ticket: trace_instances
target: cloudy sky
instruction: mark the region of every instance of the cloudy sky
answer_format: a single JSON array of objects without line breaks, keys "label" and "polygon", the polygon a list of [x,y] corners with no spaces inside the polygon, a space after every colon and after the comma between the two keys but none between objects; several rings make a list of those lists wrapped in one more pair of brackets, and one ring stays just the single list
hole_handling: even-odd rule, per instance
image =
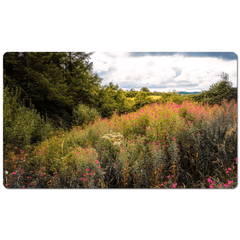
[{"label": "cloudy sky", "polygon": [[157,52],[96,52],[91,56],[91,60],[93,63],[93,69],[103,80],[102,85],[112,82],[125,90],[133,88],[138,91],[142,87],[148,87],[150,91],[171,92],[174,90],[179,91],[187,91],[191,92],[195,91],[208,90],[210,86],[220,80],[222,72],[229,73],[229,79],[236,88],[237,84],[237,55],[232,52],[227,53],[219,52],[210,53],[210,52],[193,53],[167,52],[163,53]]}]

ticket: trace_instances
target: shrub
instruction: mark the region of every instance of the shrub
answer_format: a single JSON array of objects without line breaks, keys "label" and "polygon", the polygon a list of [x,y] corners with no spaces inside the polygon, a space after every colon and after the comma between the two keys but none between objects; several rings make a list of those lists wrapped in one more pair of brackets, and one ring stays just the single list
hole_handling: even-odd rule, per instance
[{"label": "shrub", "polygon": [[186,99],[182,96],[180,95],[173,94],[169,99],[170,102],[173,102],[179,104],[179,105],[183,103],[182,102]]},{"label": "shrub", "polygon": [[237,88],[231,86],[233,85],[232,82],[229,81],[229,75],[225,73],[224,72],[221,76],[221,80],[216,83],[212,85],[208,91],[204,91],[199,94],[195,95],[192,96],[192,99],[196,101],[203,102],[207,102],[212,105],[217,104],[221,105],[220,104],[225,98],[228,102],[232,100],[233,99],[237,101]]},{"label": "shrub", "polygon": [[147,96],[150,94],[146,92],[139,92],[136,96],[135,100],[134,98],[135,103],[134,108],[136,109],[134,110],[139,109],[145,105],[148,104],[155,102],[155,100],[150,97],[151,96]]},{"label": "shrub", "polygon": [[80,105],[77,105],[73,112],[73,118],[74,116],[73,124],[76,126],[88,125],[90,123],[94,122],[94,120],[100,116],[100,115],[97,110],[88,106],[83,104],[78,104]]},{"label": "shrub", "polygon": [[23,104],[19,102],[19,95],[17,90],[15,94],[9,91],[8,87],[4,88],[3,105],[3,129],[4,147],[6,144],[10,144],[19,148],[23,148],[26,146],[43,140],[50,136],[52,131],[54,131],[54,127],[50,123],[48,119],[44,120],[36,110],[32,108],[26,108]]}]

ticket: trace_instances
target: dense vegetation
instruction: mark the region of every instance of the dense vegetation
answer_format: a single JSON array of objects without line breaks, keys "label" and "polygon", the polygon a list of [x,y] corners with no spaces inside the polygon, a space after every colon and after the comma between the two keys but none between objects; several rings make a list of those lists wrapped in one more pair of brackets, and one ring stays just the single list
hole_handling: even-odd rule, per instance
[{"label": "dense vegetation", "polygon": [[225,99],[228,101],[230,101],[234,98],[237,102],[237,89],[236,87],[232,87],[232,82],[229,81],[229,75],[225,73],[224,72],[221,76],[221,80],[215,84],[212,85],[208,91],[204,91],[201,93],[193,96],[192,98],[194,101],[203,102],[207,102],[212,105],[217,104],[221,104],[222,100]]},{"label": "dense vegetation", "polygon": [[222,188],[237,187],[237,91],[232,86],[227,74],[222,74],[222,79],[208,90],[199,94],[180,95],[176,92],[170,93],[152,93],[144,86],[139,93],[133,89],[129,91],[124,91],[112,83],[101,87],[101,79],[92,70],[90,59],[91,53],[5,53],[4,58],[4,92],[3,96],[4,106],[3,116],[4,138],[4,185],[9,188],[84,188],[121,188],[125,187],[156,188],[169,187],[186,188]]}]

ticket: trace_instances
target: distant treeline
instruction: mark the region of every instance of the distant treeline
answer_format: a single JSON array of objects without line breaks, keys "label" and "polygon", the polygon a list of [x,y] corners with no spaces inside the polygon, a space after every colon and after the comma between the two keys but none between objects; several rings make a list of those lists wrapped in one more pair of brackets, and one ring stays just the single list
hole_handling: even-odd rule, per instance
[{"label": "distant treeline", "polygon": [[179,92],[179,94],[183,95],[188,94],[198,94],[202,92]]},{"label": "distant treeline", "polygon": [[129,97],[133,98],[134,97],[140,92],[144,92],[147,93],[148,96],[161,96],[165,94],[171,94],[171,93],[179,95],[195,94],[198,94],[202,92],[185,92],[183,91],[179,92],[175,91],[166,93],[168,92],[158,92],[156,91],[152,92],[148,91],[144,91],[140,90],[141,91],[129,90],[130,91],[126,90],[125,93],[126,96]]}]

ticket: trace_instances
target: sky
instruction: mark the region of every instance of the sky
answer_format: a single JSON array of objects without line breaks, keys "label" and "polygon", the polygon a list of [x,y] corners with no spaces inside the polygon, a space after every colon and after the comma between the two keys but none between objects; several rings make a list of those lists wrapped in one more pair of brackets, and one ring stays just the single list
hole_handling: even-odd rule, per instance
[{"label": "sky", "polygon": [[235,88],[237,85],[237,55],[232,52],[96,52],[91,56],[91,60],[93,63],[93,71],[97,73],[102,79],[102,85],[112,82],[125,90],[129,90],[133,88],[140,91],[141,87],[146,87],[151,91],[167,92],[175,90],[177,91],[200,92],[203,90],[208,90],[211,85],[219,81],[223,72],[229,74],[229,79]]}]

